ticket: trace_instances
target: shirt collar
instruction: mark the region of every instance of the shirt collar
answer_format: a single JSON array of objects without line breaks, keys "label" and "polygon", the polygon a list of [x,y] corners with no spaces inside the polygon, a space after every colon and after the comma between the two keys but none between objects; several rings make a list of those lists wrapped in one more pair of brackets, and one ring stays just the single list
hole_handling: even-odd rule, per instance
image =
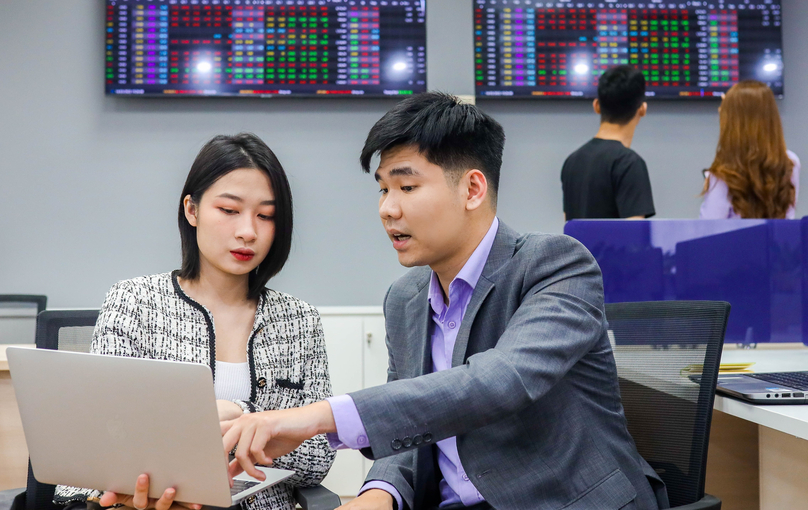
[{"label": "shirt collar", "polygon": [[[453,283],[459,280],[464,282],[473,290],[477,284],[489,255],[495,238],[499,222],[497,217],[495,217],[488,231],[475,250],[452,282]],[[440,314],[445,306],[442,291],[439,280],[435,272],[431,271],[430,285],[428,295],[428,300],[434,312]]]}]

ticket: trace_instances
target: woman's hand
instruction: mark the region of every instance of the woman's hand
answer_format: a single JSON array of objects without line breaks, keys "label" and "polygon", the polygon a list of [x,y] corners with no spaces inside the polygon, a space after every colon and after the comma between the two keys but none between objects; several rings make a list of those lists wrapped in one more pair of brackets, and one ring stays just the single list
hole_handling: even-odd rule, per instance
[{"label": "woman's hand", "polygon": [[219,422],[234,420],[238,418],[244,413],[241,407],[231,401],[225,400],[216,400],[219,418]]},{"label": "woman's hand", "polygon": [[159,510],[177,510],[181,508],[188,508],[196,510],[200,510],[202,505],[195,504],[175,503],[174,500],[177,491],[173,488],[168,488],[158,500],[148,498],[149,484],[149,477],[145,474],[141,474],[137,480],[135,488],[134,495],[120,495],[113,492],[105,492],[99,501],[99,505],[103,507],[108,507],[117,504],[122,504],[128,507],[139,509],[153,508]]}]

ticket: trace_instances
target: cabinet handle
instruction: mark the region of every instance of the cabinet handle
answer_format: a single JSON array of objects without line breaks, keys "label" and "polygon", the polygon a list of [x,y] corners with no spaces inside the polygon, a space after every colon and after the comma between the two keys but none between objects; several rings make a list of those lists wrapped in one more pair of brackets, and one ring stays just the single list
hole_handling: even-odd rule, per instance
[{"label": "cabinet handle", "polygon": [[366,341],[368,345],[368,347],[371,343],[373,338],[373,334],[371,332],[367,332],[369,333],[366,333]]}]

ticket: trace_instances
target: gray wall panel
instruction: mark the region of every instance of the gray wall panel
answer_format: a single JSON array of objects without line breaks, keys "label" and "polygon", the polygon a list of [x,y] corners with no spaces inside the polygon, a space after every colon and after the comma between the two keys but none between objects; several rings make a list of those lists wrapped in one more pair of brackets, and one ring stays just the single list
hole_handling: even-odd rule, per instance
[{"label": "gray wall panel", "polygon": [[[389,283],[403,272],[380,226],[376,211],[377,188],[371,177],[360,173],[357,158],[368,129],[394,102],[387,100],[322,100],[206,98],[158,99],[112,98],[103,95],[103,3],[99,0],[2,0],[0,6],[0,293],[47,293],[50,307],[99,307],[108,288],[120,279],[173,269],[180,264],[176,209],[183,180],[199,147],[214,134],[253,131],[268,142],[289,172],[296,204],[296,235],[290,263],[270,285],[318,305],[379,305]],[[595,133],[598,120],[588,103],[577,101],[526,102],[486,100],[478,103],[505,125],[507,140],[500,196],[500,218],[518,229],[559,232],[563,230],[559,173],[563,159]],[[702,169],[710,163],[717,138],[717,103],[654,102],[636,137],[634,148],[648,161],[659,217],[697,218]],[[460,94],[473,94],[471,0],[430,0],[428,15],[428,71],[430,87]],[[807,159],[804,121],[808,107],[802,88],[808,76],[808,45],[802,33],[808,18],[808,2],[785,0],[786,98],[781,104],[789,147]]]}]

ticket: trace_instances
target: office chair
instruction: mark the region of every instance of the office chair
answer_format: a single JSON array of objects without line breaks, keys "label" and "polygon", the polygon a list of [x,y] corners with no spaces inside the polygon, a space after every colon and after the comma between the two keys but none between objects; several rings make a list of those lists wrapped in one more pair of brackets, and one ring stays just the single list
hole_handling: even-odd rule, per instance
[{"label": "office chair", "polygon": [[665,482],[671,507],[680,510],[720,510],[722,501],[704,492],[709,435],[717,378],[730,306],[727,302],[704,301],[659,301],[606,304],[610,338],[613,342],[621,395],[629,432],[634,439],[639,452]]},{"label": "office chair", "polygon": [[[13,312],[9,315],[7,311],[3,315],[5,319],[30,319],[27,316],[22,316],[15,314],[12,310],[30,308],[36,307],[36,315],[44,310],[47,304],[47,296],[43,295],[0,294],[0,309],[8,309]],[[26,320],[21,322],[17,320],[5,321],[4,319],[2,332],[0,332],[0,343],[22,344],[33,343],[34,339],[34,328],[29,327],[33,325]],[[31,315],[30,318],[34,320],[35,315]]]},{"label": "office chair", "polygon": [[[88,310],[55,310],[42,312],[37,316],[36,348],[80,352],[89,352],[94,329],[99,313],[98,309]],[[11,507],[15,510],[63,510],[63,508],[53,504],[55,485],[41,483],[36,480],[29,460],[27,486],[25,492],[17,494]],[[295,501],[305,510],[332,510],[341,505],[339,497],[321,485],[310,487],[294,488]],[[0,506],[0,510],[8,508]]]},{"label": "office chair", "polygon": [[11,294],[0,294],[0,303],[33,303],[37,305],[37,314],[45,310],[47,303],[47,296],[43,295],[12,294]]}]

